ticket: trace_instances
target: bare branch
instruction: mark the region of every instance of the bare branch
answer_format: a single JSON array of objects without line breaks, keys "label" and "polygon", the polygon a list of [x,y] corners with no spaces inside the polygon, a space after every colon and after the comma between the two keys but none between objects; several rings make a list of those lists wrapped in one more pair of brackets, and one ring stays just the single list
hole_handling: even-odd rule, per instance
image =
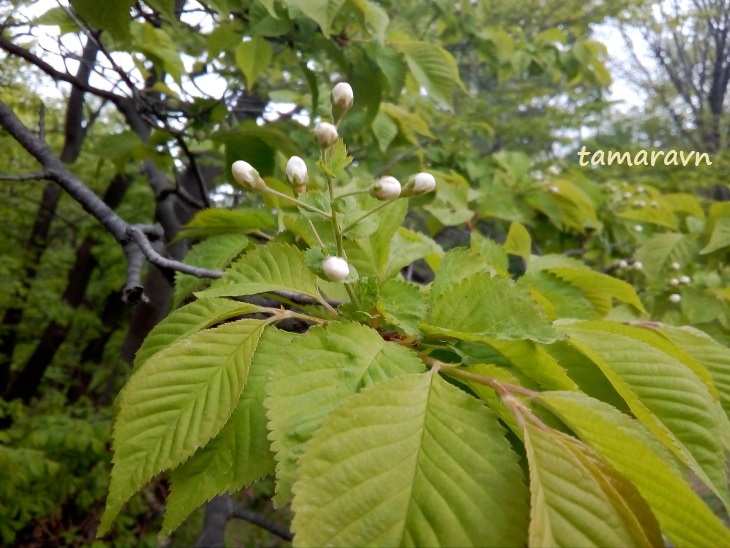
[{"label": "bare branch", "polygon": [[266,530],[275,535],[283,539],[291,542],[293,539],[293,535],[287,528],[267,520],[261,515],[249,510],[243,508],[235,504],[232,517],[244,520]]},{"label": "bare branch", "polygon": [[43,180],[47,179],[46,174],[42,172],[33,173],[22,175],[0,174],[0,181],[26,181]]}]

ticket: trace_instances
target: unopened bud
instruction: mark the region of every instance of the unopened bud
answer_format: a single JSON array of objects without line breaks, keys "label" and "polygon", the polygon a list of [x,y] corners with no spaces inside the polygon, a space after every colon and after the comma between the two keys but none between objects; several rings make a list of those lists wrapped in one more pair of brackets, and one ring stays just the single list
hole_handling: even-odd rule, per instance
[{"label": "unopened bud", "polygon": [[335,144],[339,137],[336,127],[330,123],[322,122],[317,127],[315,130],[315,139],[320,148],[325,149],[329,148]]},{"label": "unopened bud", "polygon": [[411,175],[408,181],[403,187],[400,195],[404,197],[417,196],[425,194],[433,191],[436,185],[435,178],[431,174],[424,172]]},{"label": "unopened bud", "polygon": [[621,268],[625,268],[628,266],[628,262],[627,261],[622,259],[617,262],[618,267]]},{"label": "unopened bud", "polygon": [[297,156],[293,156],[288,161],[286,167],[286,177],[288,182],[292,184],[295,196],[297,196],[306,191],[306,185],[308,181],[308,173],[306,164],[303,159]]},{"label": "unopened bud", "polygon": [[679,277],[679,282],[683,284],[690,284],[691,282],[691,278],[688,276],[684,275]]},{"label": "unopened bud", "polygon": [[674,293],[676,294],[671,294],[669,297],[669,301],[674,304],[676,304],[680,302],[681,300],[681,295]]},{"label": "unopened bud", "polygon": [[643,232],[644,229],[642,225],[638,225],[638,224],[634,226],[634,231],[639,233]]},{"label": "unopened bud", "polygon": [[345,279],[349,276],[349,266],[346,260],[339,257],[331,256],[325,259],[322,264],[322,268],[328,279],[334,282],[339,282]]},{"label": "unopened bud", "polygon": [[553,185],[549,187],[550,192],[555,193],[559,193],[560,190],[558,186],[554,185]]},{"label": "unopened bud", "polygon": [[670,264],[670,269],[674,271],[678,271],[679,270],[681,266],[679,262],[678,262],[675,261]]},{"label": "unopened bud", "polygon": [[382,201],[395,200],[401,195],[401,186],[398,180],[391,176],[386,176],[373,183],[369,190],[370,195]]},{"label": "unopened bud", "polygon": [[247,162],[239,160],[232,164],[232,174],[235,182],[245,188],[261,190],[266,188],[266,184],[260,176],[258,172],[252,165]]},{"label": "unopened bud", "polygon": [[643,263],[640,261],[634,261],[634,264],[633,262],[632,267],[636,270],[642,270],[643,268]]},{"label": "unopened bud", "polygon": [[672,286],[678,286],[680,283],[679,279],[675,278],[673,278],[669,280],[669,284]]},{"label": "unopened bud", "polygon": [[331,99],[333,119],[338,122],[347,111],[353,106],[354,96],[352,88],[348,83],[342,82],[335,85],[331,93]]}]

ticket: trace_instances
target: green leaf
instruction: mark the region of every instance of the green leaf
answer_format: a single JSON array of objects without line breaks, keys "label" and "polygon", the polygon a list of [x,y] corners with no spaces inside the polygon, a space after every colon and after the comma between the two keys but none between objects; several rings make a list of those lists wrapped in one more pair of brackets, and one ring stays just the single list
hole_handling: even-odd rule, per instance
[{"label": "green leaf", "polygon": [[715,222],[709,241],[701,251],[700,249],[700,254],[708,254],[730,246],[730,216],[721,217]]},{"label": "green leaf", "polygon": [[443,251],[439,245],[433,240],[427,236],[419,232],[412,231],[403,227],[399,227],[390,241],[389,255],[385,271],[385,279],[390,278],[398,274],[402,268],[409,265],[419,259],[424,258],[432,269],[437,268],[440,263]]},{"label": "green leaf", "polygon": [[428,305],[427,298],[418,285],[395,279],[390,279],[380,285],[377,301],[377,309],[388,322],[399,328],[408,335],[420,337],[421,333],[418,326],[427,313]]},{"label": "green leaf", "polygon": [[273,48],[267,39],[261,36],[254,36],[249,40],[241,42],[236,50],[235,58],[238,66],[243,73],[246,80],[246,86],[249,90],[254,86],[255,82],[261,74],[270,64],[273,56]]},{"label": "green leaf", "polygon": [[[156,65],[160,72],[168,72],[179,85],[182,76],[186,71],[180,55],[180,49],[171,36],[164,29],[155,27],[147,22],[142,23],[134,22],[131,26],[134,46]],[[99,10],[96,2],[94,8],[98,12],[105,12],[108,10]],[[129,11],[124,18],[129,18]]]},{"label": "green leaf", "polygon": [[291,487],[299,458],[306,444],[327,415],[350,395],[366,387],[395,376],[423,371],[425,367],[415,354],[400,345],[384,341],[377,332],[362,325],[351,323],[329,323],[326,328],[312,327],[306,334],[298,336],[282,335],[279,344],[273,344],[259,350],[268,361],[271,373],[265,403],[268,410],[270,437],[277,462],[277,487],[275,500],[278,506],[291,500]]},{"label": "green leaf", "polygon": [[705,333],[690,327],[677,327],[662,325],[657,331],[697,360],[709,373],[719,394],[720,401],[726,414],[730,415],[730,350],[713,339]]},{"label": "green leaf", "polygon": [[540,345],[532,341],[526,340],[491,340],[485,339],[483,342],[501,354],[518,370],[547,390],[573,390],[578,388],[574,381],[569,377],[564,367]]},{"label": "green leaf", "polygon": [[[210,238],[192,247],[185,257],[185,263],[194,266],[216,270],[221,270],[225,268],[249,246],[249,240],[244,236],[233,234],[228,234]],[[209,281],[190,275],[176,272],[175,279],[173,306],[178,306],[185,298],[206,285]]]},{"label": "green leaf", "polygon": [[265,322],[258,320],[244,319],[194,334],[159,352],[145,361],[126,384],[118,399],[118,411],[113,430],[113,465],[107,503],[99,531],[99,536],[108,531],[113,519],[127,500],[157,474],[182,463],[220,431],[228,420],[237,405],[246,380],[250,363]]},{"label": "green leaf", "polygon": [[318,23],[325,37],[329,37],[332,23],[344,4],[346,0],[300,0],[296,3],[298,7],[304,15]]},{"label": "green leaf", "polygon": [[385,33],[390,21],[389,17],[386,11],[376,3],[366,0],[353,0],[353,4],[363,17],[365,25],[375,38],[382,44],[385,38]]},{"label": "green leaf", "polygon": [[252,208],[232,210],[210,208],[199,211],[177,234],[176,239],[189,238],[199,239],[226,234],[246,234],[260,230],[277,230],[278,226],[275,218],[269,210]]},{"label": "green leaf", "polygon": [[529,546],[660,546],[664,544],[655,518],[634,487],[589,448],[573,438],[557,431],[540,428],[527,420],[524,431],[524,438],[530,473],[531,513]]},{"label": "green leaf", "polygon": [[668,232],[654,235],[642,244],[635,254],[636,259],[642,262],[645,275],[651,280],[656,280],[667,274],[669,265],[675,261],[686,265],[694,253],[696,245],[692,238],[680,233]]},{"label": "green leaf", "polygon": [[372,130],[381,152],[385,152],[398,133],[398,127],[391,117],[381,111],[375,117],[371,125]]},{"label": "green leaf", "polygon": [[597,217],[595,206],[589,195],[575,183],[564,179],[552,179],[549,184],[558,188],[558,192],[541,192],[528,197],[528,203],[549,217],[554,225],[564,230],[571,230],[582,233],[588,228],[596,229],[600,228],[601,224]]},{"label": "green leaf", "polygon": [[171,474],[171,490],[166,502],[165,518],[160,536],[168,536],[196,508],[204,502],[226,492],[232,493],[248,486],[255,481],[274,471],[274,459],[269,447],[266,413],[263,405],[266,376],[269,366],[268,362],[260,357],[258,350],[268,344],[268,335],[273,329],[264,330],[250,365],[248,377],[235,410],[219,434]]},{"label": "green leaf", "polygon": [[446,174],[434,173],[437,179],[435,198],[423,208],[430,213],[441,223],[447,226],[460,225],[469,221],[473,218],[474,214],[468,207],[470,186],[467,180],[457,174]]},{"label": "green leaf", "polygon": [[258,306],[226,299],[208,298],[202,298],[173,311],[153,328],[147,336],[136,354],[134,364],[135,370],[151,357],[179,340],[187,337],[199,331],[236,316],[255,312],[259,310]]},{"label": "green leaf", "polygon": [[431,285],[430,296],[431,304],[440,299],[443,293],[466,278],[474,274],[481,273],[488,273],[493,277],[496,273],[487,260],[474,251],[459,247],[450,250],[445,253]]},{"label": "green leaf", "polygon": [[71,4],[74,10],[81,18],[86,23],[92,27],[101,30],[107,31],[114,37],[118,39],[124,39],[129,37],[130,16],[130,12],[135,0],[123,0],[107,3],[103,9],[99,9],[99,3],[95,0],[72,0]]},{"label": "green leaf", "polygon": [[631,305],[641,312],[646,313],[643,305],[632,286],[626,282],[592,270],[560,267],[547,269],[547,271],[566,281],[580,290],[591,303],[600,317],[606,316],[612,308],[612,298]]},{"label": "green leaf", "polygon": [[303,457],[295,486],[293,531],[296,545],[303,546],[524,546],[528,511],[522,473],[494,413],[473,398],[433,374],[420,374],[392,379],[350,398],[328,418],[309,444]]},{"label": "green leaf", "polygon": [[413,41],[396,43],[392,45],[404,54],[409,68],[418,83],[424,87],[434,100],[451,105],[453,88],[460,85],[463,89],[463,84],[460,79],[456,62],[450,53],[438,46],[428,42]]},{"label": "green leaf", "polygon": [[667,450],[659,444],[641,424],[608,405],[578,392],[547,392],[539,395],[538,400],[559,417],[587,444],[599,453],[621,474],[634,484],[655,515],[661,527],[675,546],[727,546],[730,542],[730,533],[720,521],[682,478]]},{"label": "green leaf", "polygon": [[293,246],[283,243],[274,243],[257,247],[233,263],[222,278],[214,281],[209,288],[202,292],[200,296],[239,296],[274,291],[290,291],[310,296],[316,299],[321,299],[318,289],[316,275],[306,267],[303,253]]},{"label": "green leaf", "polygon": [[464,340],[479,341],[486,339],[499,339],[503,340],[526,339],[549,343],[560,338],[526,291],[507,279],[492,278],[489,273],[478,273],[470,276],[442,293],[439,299],[435,301],[429,319],[420,327],[424,332],[453,337]]},{"label": "green leaf", "polygon": [[500,276],[507,277],[509,263],[507,254],[503,247],[493,240],[482,235],[476,231],[470,232],[470,247],[480,255],[485,258]]},{"label": "green leaf", "polygon": [[632,328],[604,322],[583,322],[559,328],[570,336],[570,343],[588,357],[598,366],[627,404],[636,417],[683,462],[689,466],[727,506],[728,492],[725,476],[725,463],[721,441],[728,438],[727,422],[721,420],[716,402],[705,384],[692,370],[671,355],[640,339],[640,332],[631,337],[625,333]]},{"label": "green leaf", "polygon": [[618,213],[617,216],[626,219],[648,223],[668,228],[669,230],[678,231],[678,220],[675,214],[665,208],[641,208],[639,209],[631,209]]},{"label": "green leaf", "polygon": [[520,256],[524,259],[526,263],[529,263],[531,252],[531,238],[526,228],[520,223],[514,220],[510,225],[510,226],[504,246],[504,250],[508,253]]}]

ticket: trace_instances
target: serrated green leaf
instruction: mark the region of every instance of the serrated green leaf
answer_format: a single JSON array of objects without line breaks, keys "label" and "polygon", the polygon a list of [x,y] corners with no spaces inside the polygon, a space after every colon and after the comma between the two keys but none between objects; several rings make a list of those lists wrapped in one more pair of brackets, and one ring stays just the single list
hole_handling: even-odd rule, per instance
[{"label": "serrated green leaf", "polygon": [[261,74],[270,64],[273,56],[273,48],[267,39],[261,36],[254,36],[249,40],[241,42],[236,50],[235,57],[237,65],[243,73],[246,80],[246,87],[250,90],[254,85],[256,81]]},{"label": "serrated green leaf", "polygon": [[436,173],[437,181],[435,196],[433,200],[423,208],[430,213],[441,223],[447,226],[451,226],[460,225],[469,221],[473,218],[474,212],[470,210],[468,206],[469,198],[469,186],[467,181],[460,177],[452,175],[450,176],[440,176]]},{"label": "serrated green leaf", "polygon": [[578,288],[560,279],[544,270],[533,271],[529,267],[527,273],[518,280],[518,285],[528,288],[535,299],[548,311],[548,307],[534,295],[536,290],[552,307],[555,313],[551,317],[556,319],[561,318],[590,319],[596,318],[597,314],[593,305]]},{"label": "serrated green leaf", "polygon": [[457,284],[467,277],[477,273],[488,273],[492,276],[496,275],[496,272],[491,266],[488,261],[479,254],[464,248],[457,247],[450,250],[445,253],[431,285],[430,294],[430,301],[433,303],[440,299],[442,294],[452,286]]},{"label": "serrated green leaf", "polygon": [[601,224],[597,217],[594,204],[589,195],[574,182],[563,179],[551,179],[550,186],[557,187],[558,192],[541,192],[528,197],[528,203],[549,217],[554,225],[564,230],[571,230],[582,233],[588,228],[596,229],[600,228]]},{"label": "serrated green leaf", "polygon": [[403,330],[405,334],[417,337],[422,336],[418,326],[427,313],[428,307],[427,298],[418,285],[395,279],[391,279],[381,284],[378,289],[377,309],[388,322]]},{"label": "serrated green leaf", "polygon": [[434,100],[451,105],[453,89],[458,86],[463,86],[458,71],[458,67],[452,55],[442,48],[434,44],[426,42],[412,41],[414,42],[399,42],[392,45],[404,54],[409,68],[418,83],[424,87]]},{"label": "serrated green leaf", "polygon": [[504,340],[527,339],[545,343],[555,342],[559,337],[526,291],[507,279],[492,278],[489,273],[476,273],[457,284],[450,286],[432,306],[431,313],[426,323],[420,326],[425,333],[440,334],[464,340],[480,341],[486,339],[497,339]]},{"label": "serrated green leaf", "polygon": [[528,512],[522,473],[494,413],[463,392],[431,373],[392,379],[350,398],[330,416],[308,445],[303,457],[295,486],[293,532],[298,546],[346,546],[363,545],[398,546],[524,546]]},{"label": "serrated green leaf", "polygon": [[306,267],[303,253],[293,246],[283,243],[274,243],[257,247],[236,261],[226,271],[223,278],[214,281],[209,288],[201,292],[200,296],[239,296],[274,291],[290,291],[310,296],[316,299],[321,299],[317,284],[317,278],[313,272]]},{"label": "serrated green leaf", "polygon": [[153,328],[145,339],[135,356],[134,366],[135,370],[156,353],[170,346],[177,341],[187,337],[199,331],[236,316],[255,312],[259,310],[258,306],[226,299],[210,298],[202,298],[173,311]]},{"label": "serrated green leaf", "polygon": [[259,230],[277,230],[278,226],[275,218],[270,211],[263,209],[245,209],[231,210],[211,208],[199,211],[176,235],[176,240],[184,238],[192,238],[197,239],[228,234],[247,234]]},{"label": "serrated green leaf", "polygon": [[435,270],[440,263],[443,251],[439,245],[429,237],[419,232],[412,231],[404,227],[399,227],[391,239],[389,249],[387,264],[385,268],[385,279],[398,275],[401,269],[422,258],[426,260],[430,267]]},{"label": "serrated green leaf", "polygon": [[512,254],[522,257],[526,263],[529,263],[531,252],[531,238],[526,228],[520,223],[514,220],[510,225],[506,240],[503,247],[506,252]]},{"label": "serrated green leaf", "polygon": [[630,304],[641,312],[646,313],[643,305],[632,286],[622,280],[591,270],[558,267],[546,270],[552,274],[578,288],[592,304],[600,317],[604,317],[611,311],[613,299]]},{"label": "serrated green leaf", "polygon": [[118,399],[118,410],[113,430],[113,465],[106,507],[99,530],[99,536],[109,530],[112,521],[126,501],[157,474],[182,463],[220,431],[228,420],[237,405],[247,377],[249,366],[265,322],[258,320],[244,319],[194,334],[159,352],[144,362],[126,384]]},{"label": "serrated green leaf", "polygon": [[525,445],[530,471],[531,513],[529,546],[660,546],[664,544],[656,520],[634,487],[588,447],[563,433],[538,427],[528,421],[525,425],[524,434]]},{"label": "serrated green leaf", "polygon": [[[245,385],[237,405],[230,418],[220,432],[204,447],[196,452],[190,459],[174,470],[171,475],[171,490],[166,502],[166,512],[160,536],[168,536],[196,508],[213,497],[228,492],[235,492],[274,471],[274,459],[269,447],[266,413],[263,403],[265,382],[269,364],[258,352],[253,355]],[[258,344],[265,345],[269,330],[265,330]]]},{"label": "serrated green leaf", "polygon": [[649,505],[662,528],[675,546],[724,546],[730,544],[730,533],[693,490],[686,484],[667,450],[659,444],[641,424],[606,404],[578,392],[547,392],[539,395],[538,400],[559,417],[588,445],[598,452],[620,473],[633,483]]},{"label": "serrated green leaf", "polygon": [[668,232],[654,235],[641,245],[635,255],[636,259],[642,262],[645,275],[651,280],[656,280],[666,273],[670,263],[676,261],[682,264],[687,264],[694,252],[696,244],[692,238],[680,233]]},{"label": "serrated green leaf", "polygon": [[271,373],[265,403],[268,410],[270,437],[277,462],[277,490],[275,500],[279,506],[291,500],[291,487],[299,458],[306,444],[326,416],[350,395],[366,387],[392,377],[425,370],[425,366],[412,352],[397,344],[384,341],[377,332],[362,325],[351,323],[329,323],[326,328],[314,327],[302,336],[284,336],[279,344],[268,345],[259,349],[263,359],[267,354]]},{"label": "serrated green leaf", "polygon": [[704,332],[690,327],[677,327],[662,325],[657,331],[695,359],[708,371],[719,394],[720,401],[726,414],[730,415],[730,349],[717,342]]},{"label": "serrated green leaf", "polygon": [[700,254],[708,254],[730,246],[730,217],[720,217],[715,223],[708,243],[700,250]]},{"label": "serrated green leaf", "polygon": [[493,267],[500,276],[507,277],[509,263],[507,254],[501,245],[493,240],[482,235],[476,231],[472,231],[470,235],[470,248],[486,259],[489,264]]},{"label": "serrated green leaf", "polygon": [[346,0],[299,0],[296,5],[304,15],[318,23],[325,37],[329,37],[332,23],[344,4]]},{"label": "serrated green leaf", "polygon": [[569,335],[571,344],[592,360],[602,371],[638,419],[663,443],[701,478],[726,505],[729,497],[725,474],[725,463],[721,441],[728,438],[727,423],[721,420],[715,401],[707,387],[692,370],[673,356],[648,343],[619,332],[629,328],[616,326],[608,322],[582,322],[566,326],[560,326],[560,330]]},{"label": "serrated green leaf", "polygon": [[[186,264],[208,269],[221,270],[225,268],[248,247],[249,241],[244,235],[228,234],[210,238],[193,246],[184,258]],[[177,306],[186,298],[209,283],[209,280],[203,279],[176,271],[173,302],[173,307]]]},{"label": "serrated green leaf", "polygon": [[566,371],[557,360],[548,353],[543,346],[528,340],[493,340],[485,339],[483,342],[498,352],[505,358],[518,370],[547,390],[573,390],[578,388],[574,381],[569,377]]},{"label": "serrated green leaf", "polygon": [[365,25],[377,40],[381,43],[384,41],[385,33],[390,21],[389,17],[386,11],[376,3],[365,0],[354,0],[353,4],[363,17]]}]

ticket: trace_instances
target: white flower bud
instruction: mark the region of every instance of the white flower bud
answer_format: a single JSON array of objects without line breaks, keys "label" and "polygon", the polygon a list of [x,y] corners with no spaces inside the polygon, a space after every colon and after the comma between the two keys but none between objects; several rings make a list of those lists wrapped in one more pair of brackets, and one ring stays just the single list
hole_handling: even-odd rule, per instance
[{"label": "white flower bud", "polygon": [[623,196],[625,199],[629,199],[632,198],[633,194],[632,193],[627,191],[627,192],[624,193]]},{"label": "white flower bud", "polygon": [[670,270],[677,271],[679,270],[681,266],[679,262],[678,262],[675,261],[670,264]]},{"label": "white flower bud", "polygon": [[330,123],[322,122],[317,127],[315,130],[315,139],[319,146],[323,149],[329,148],[335,144],[339,137],[336,127]]},{"label": "white flower bud", "polygon": [[674,293],[676,294],[671,294],[669,297],[669,301],[674,304],[676,304],[680,302],[681,300],[681,295]]},{"label": "white flower bud", "polygon": [[680,283],[679,279],[675,278],[673,278],[669,280],[669,284],[672,286],[678,286]]},{"label": "white flower bud", "polygon": [[308,173],[306,164],[303,159],[297,156],[292,156],[288,161],[286,167],[286,177],[289,183],[293,185],[300,185],[308,182]]},{"label": "white flower bud", "polygon": [[558,186],[554,185],[553,185],[549,187],[550,192],[555,193],[559,193],[560,190]]},{"label": "white flower bud", "polygon": [[435,189],[436,183],[435,178],[430,173],[422,172],[410,176],[408,181],[401,191],[401,196],[406,197],[423,195],[432,191]]},{"label": "white flower bud", "polygon": [[261,189],[266,188],[266,185],[255,168],[247,162],[239,160],[232,164],[232,174],[235,181],[244,188],[253,189]]},{"label": "white flower bud", "polygon": [[322,264],[322,268],[328,279],[334,282],[339,282],[347,278],[349,274],[349,266],[346,260],[339,257],[331,256],[325,259]]},{"label": "white flower bud", "polygon": [[642,225],[635,225],[633,229],[634,229],[634,231],[639,233],[643,232],[644,229]]},{"label": "white flower bud", "polygon": [[636,191],[639,193],[643,193],[645,192],[645,188],[641,185],[639,185],[636,187]]},{"label": "white flower bud", "polygon": [[618,269],[619,268],[625,268],[628,266],[628,262],[625,260],[622,259],[617,262]]},{"label": "white flower bud", "polygon": [[383,201],[394,200],[400,196],[401,192],[401,186],[398,180],[391,176],[386,176],[381,178],[372,185],[369,190],[371,196]]},{"label": "white flower bud", "polygon": [[679,277],[679,282],[683,284],[689,284],[691,283],[691,279],[689,276],[685,275]]},{"label": "white flower bud", "polygon": [[655,209],[658,209],[660,205],[656,200],[652,200],[650,203],[651,207]]},{"label": "white flower bud", "polygon": [[331,93],[331,100],[333,117],[336,122],[353,106],[354,96],[352,88],[348,83],[342,82],[335,85]]},{"label": "white flower bud", "polygon": [[643,268],[643,263],[640,261],[634,261],[634,264],[633,262],[632,267],[636,270],[642,270]]}]

